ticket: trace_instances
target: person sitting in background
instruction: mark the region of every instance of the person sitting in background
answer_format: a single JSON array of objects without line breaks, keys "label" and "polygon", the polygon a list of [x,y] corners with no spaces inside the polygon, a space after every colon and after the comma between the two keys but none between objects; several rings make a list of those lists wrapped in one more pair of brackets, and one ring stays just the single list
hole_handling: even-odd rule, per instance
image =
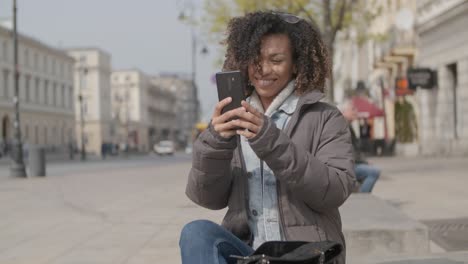
[{"label": "person sitting in background", "polygon": [[[352,143],[354,151],[355,167],[355,173],[357,181],[361,183],[359,191],[362,192],[368,193],[372,192],[372,190],[380,175],[380,169],[376,168],[377,167],[371,165],[366,161],[361,152],[358,139],[350,123],[349,128],[350,128]],[[357,112],[354,106],[350,100],[346,100],[340,108],[344,117],[349,123],[357,119]]]}]

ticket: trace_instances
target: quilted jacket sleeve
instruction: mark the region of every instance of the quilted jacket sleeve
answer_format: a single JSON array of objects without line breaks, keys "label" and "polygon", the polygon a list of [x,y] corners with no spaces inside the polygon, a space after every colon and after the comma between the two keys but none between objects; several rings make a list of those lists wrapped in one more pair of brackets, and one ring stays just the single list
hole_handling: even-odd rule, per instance
[{"label": "quilted jacket sleeve", "polygon": [[222,209],[227,206],[232,179],[231,174],[231,161],[233,157],[233,152],[237,145],[237,135],[230,139],[226,139],[220,136],[213,128],[210,123],[209,128],[200,134],[193,147],[193,157],[192,166],[188,178],[186,189],[186,195],[194,202],[199,205],[213,210]]},{"label": "quilted jacket sleeve", "polygon": [[[310,137],[320,137],[314,154],[306,151],[304,147],[299,147],[282,131],[277,128],[271,120],[265,117],[265,122],[262,129],[256,137],[250,140],[250,145],[259,158],[263,159],[273,171],[275,175],[281,184],[286,184],[288,188],[314,210],[319,211],[340,207],[350,194],[355,182],[353,155],[350,134],[347,123],[339,111],[335,108],[330,107],[322,111],[322,131],[317,135],[311,134]],[[311,133],[302,131],[297,133]]]}]

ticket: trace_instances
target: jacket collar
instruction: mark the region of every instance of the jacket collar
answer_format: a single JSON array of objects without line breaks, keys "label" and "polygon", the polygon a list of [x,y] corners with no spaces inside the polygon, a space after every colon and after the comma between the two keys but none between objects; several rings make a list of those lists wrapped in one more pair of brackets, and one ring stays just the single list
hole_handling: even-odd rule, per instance
[{"label": "jacket collar", "polygon": [[311,105],[319,101],[324,98],[325,95],[321,92],[317,90],[312,90],[301,96],[300,96],[298,104],[296,109],[300,109],[305,105]]},{"label": "jacket collar", "polygon": [[289,115],[292,115],[294,112],[298,103],[300,97],[299,97],[294,93],[293,93],[288,96],[288,97],[281,105],[278,109],[280,111],[282,111]]},{"label": "jacket collar", "polygon": [[270,116],[278,110],[282,110],[288,114],[292,114],[294,112],[297,102],[298,101],[294,99],[298,97],[294,94],[295,88],[293,79],[288,84],[274,99],[267,109],[264,109],[258,96],[255,90],[253,92],[251,96],[247,100],[251,105],[259,111],[265,114],[266,116]]}]

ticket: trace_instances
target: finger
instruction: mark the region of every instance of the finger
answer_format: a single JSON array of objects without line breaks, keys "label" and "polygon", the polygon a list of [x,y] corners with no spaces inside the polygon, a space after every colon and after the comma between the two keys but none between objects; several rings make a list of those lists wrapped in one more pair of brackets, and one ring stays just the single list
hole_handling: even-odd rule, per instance
[{"label": "finger", "polygon": [[246,112],[246,110],[244,107],[240,107],[229,111],[225,113],[220,116],[219,117],[219,122],[222,123],[223,123],[231,119],[237,118],[241,114]]},{"label": "finger", "polygon": [[251,132],[252,131],[244,130],[237,130],[236,133],[249,139],[253,138],[253,136],[254,138],[256,134]]},{"label": "finger", "polygon": [[243,112],[245,113],[240,113],[239,118],[240,119],[251,122],[252,123],[258,126],[261,126],[263,122],[263,118],[258,117],[256,116],[252,113],[248,112]]},{"label": "finger", "polygon": [[214,112],[212,118],[213,120],[216,117],[220,116],[223,108],[229,104],[232,100],[231,96],[226,98],[220,101],[216,104]]},{"label": "finger", "polygon": [[225,138],[230,138],[238,133],[236,133],[236,130],[235,130],[231,130],[224,132],[220,133],[221,136]]},{"label": "finger", "polygon": [[260,117],[264,115],[261,113],[254,107],[244,100],[241,103],[242,106],[246,108],[247,111],[253,114],[258,117]]},{"label": "finger", "polygon": [[240,119],[236,119],[238,120],[233,120],[232,123],[236,126],[245,129],[249,129],[247,130],[251,131],[255,133],[258,133],[259,129],[259,126],[255,125],[255,124],[248,121],[247,121]]},{"label": "finger", "polygon": [[235,122],[237,120],[232,120],[232,121],[219,124],[215,125],[214,129],[215,129],[216,132],[221,133],[222,133],[229,130],[234,130],[238,127],[237,126]]}]

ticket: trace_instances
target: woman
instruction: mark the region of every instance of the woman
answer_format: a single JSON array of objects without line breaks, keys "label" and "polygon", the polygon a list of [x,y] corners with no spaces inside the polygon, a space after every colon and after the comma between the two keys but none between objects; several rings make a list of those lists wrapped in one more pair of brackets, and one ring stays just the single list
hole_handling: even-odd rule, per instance
[{"label": "woman", "polygon": [[[248,97],[241,107],[221,114],[221,110],[231,101],[230,97],[217,103],[208,129],[201,134],[194,145],[192,166],[189,176],[186,193],[191,200],[204,207],[215,210],[229,207],[221,226],[206,220],[200,220],[189,223],[182,230],[180,245],[183,263],[236,263],[229,255],[248,255],[263,242],[273,240],[297,240],[310,241],[333,240],[345,245],[338,208],[345,201],[351,192],[354,181],[351,140],[347,124],[340,112],[334,107],[318,101],[323,97],[324,82],[330,71],[330,61],[319,31],[315,25],[289,14],[270,12],[256,12],[230,20],[228,27],[227,52],[223,70],[240,70],[246,75],[246,90]],[[344,252],[336,263],[344,263]]]}]

